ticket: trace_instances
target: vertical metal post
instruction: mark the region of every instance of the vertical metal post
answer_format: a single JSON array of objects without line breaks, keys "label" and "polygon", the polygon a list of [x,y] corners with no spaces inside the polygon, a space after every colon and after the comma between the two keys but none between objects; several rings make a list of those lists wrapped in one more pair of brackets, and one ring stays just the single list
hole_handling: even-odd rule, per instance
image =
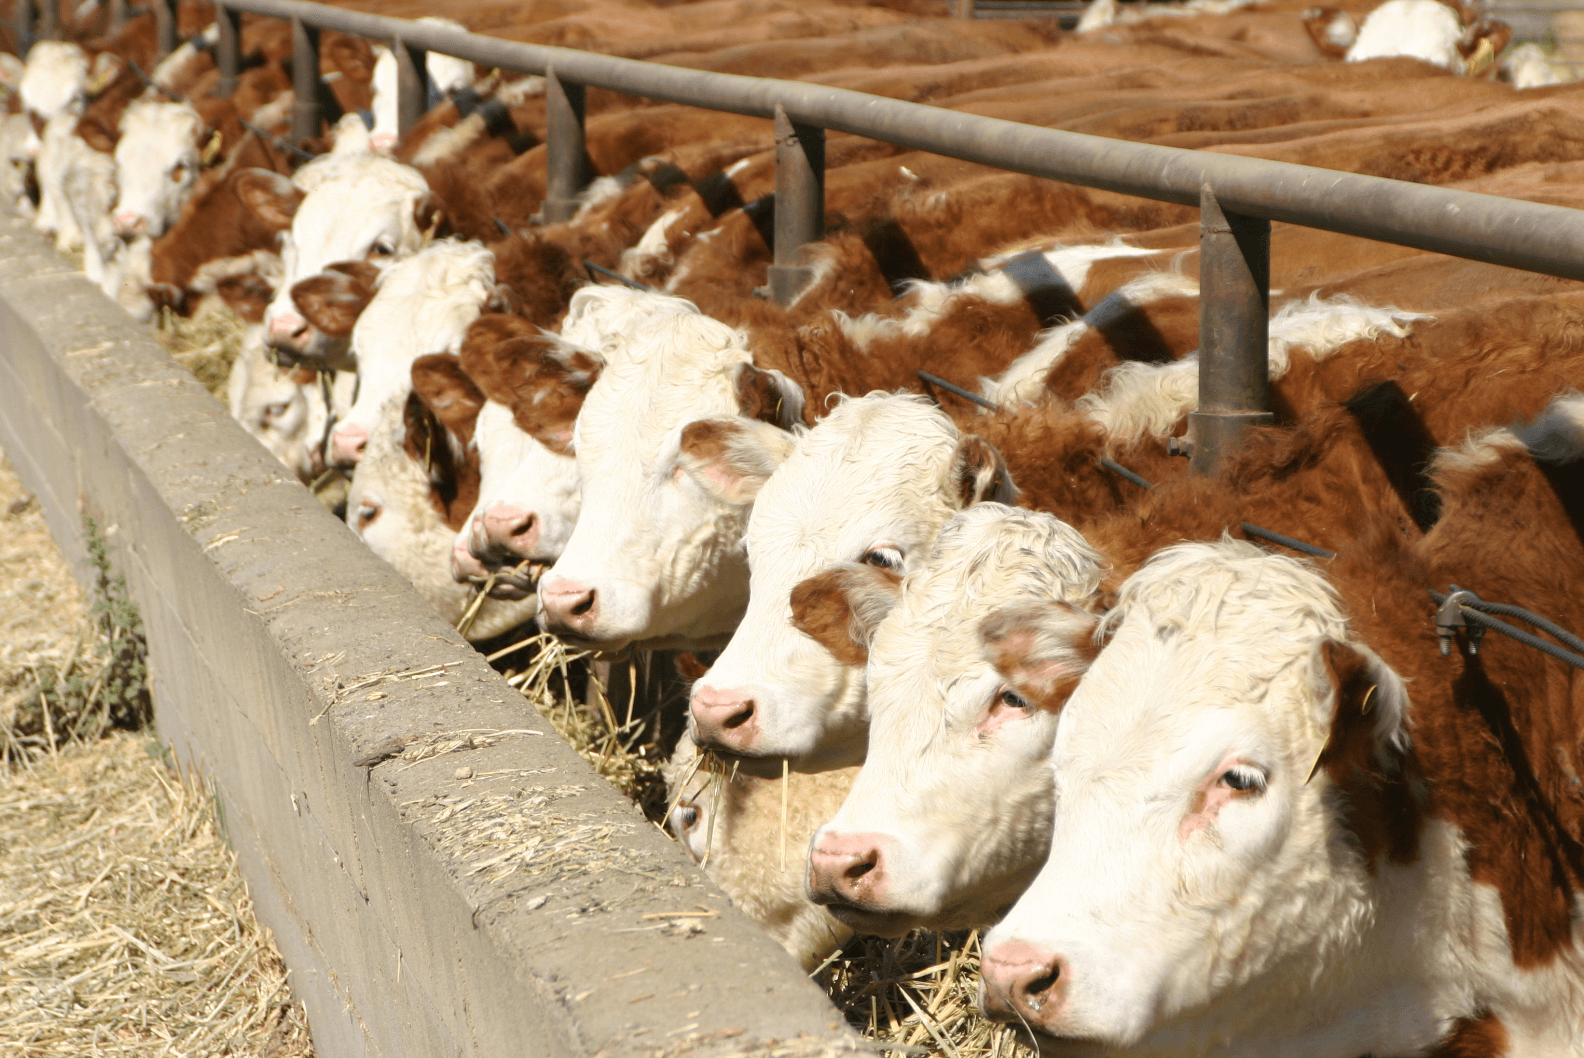
[{"label": "vertical metal post", "polygon": [[176,11],[172,0],[151,0],[151,5],[155,20],[156,31],[157,59],[163,59],[175,49],[177,34]]},{"label": "vertical metal post", "polygon": [[108,7],[108,17],[106,35],[112,37],[119,35],[126,25],[126,0],[109,0]]},{"label": "vertical metal post", "polygon": [[52,39],[56,37],[58,6],[59,0],[41,0],[38,9],[38,26],[37,31],[39,39]]},{"label": "vertical metal post", "polygon": [[309,25],[294,17],[291,21],[293,46],[292,75],[294,97],[292,123],[292,135],[298,142],[320,135],[322,116],[319,88],[320,83],[319,30]]},{"label": "vertical metal post", "polygon": [[428,92],[428,81],[426,69],[426,51],[408,46],[398,37],[391,42],[391,49],[397,63],[397,126],[398,137],[403,137],[422,116],[427,108]]},{"label": "vertical metal post", "polygon": [[768,276],[771,298],[783,306],[791,303],[812,278],[812,269],[806,263],[804,246],[823,238],[825,162],[825,131],[821,128],[791,121],[781,106],[777,104],[775,115],[776,170],[774,261]]},{"label": "vertical metal post", "polygon": [[970,19],[974,18],[975,0],[957,0],[956,7],[956,13],[958,18]]},{"label": "vertical metal post", "polygon": [[1223,212],[1208,184],[1201,188],[1199,408],[1189,416],[1193,444],[1190,469],[1201,474],[1213,474],[1220,457],[1234,446],[1245,428],[1275,421],[1268,409],[1268,341],[1270,222],[1264,219]]},{"label": "vertical metal post", "polygon": [[557,223],[571,220],[578,208],[577,197],[590,180],[590,166],[586,155],[584,122],[585,108],[585,88],[582,84],[561,82],[553,67],[546,70],[547,147],[547,189],[541,215],[544,223]]},{"label": "vertical metal post", "polygon": [[34,32],[34,10],[32,0],[15,0],[13,13],[18,55],[25,59],[35,39]]},{"label": "vertical metal post", "polygon": [[215,48],[215,57],[219,75],[216,94],[222,96],[230,96],[237,90],[240,71],[241,12],[233,10],[221,4],[216,4],[218,38]]}]

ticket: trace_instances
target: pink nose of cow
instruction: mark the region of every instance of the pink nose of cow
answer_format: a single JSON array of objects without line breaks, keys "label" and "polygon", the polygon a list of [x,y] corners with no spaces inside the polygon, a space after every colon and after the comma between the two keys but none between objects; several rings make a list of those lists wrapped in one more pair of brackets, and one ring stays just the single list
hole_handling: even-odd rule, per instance
[{"label": "pink nose of cow", "polygon": [[465,540],[459,537],[454,545],[452,553],[452,568],[453,576],[456,581],[465,583],[474,578],[483,578],[488,576],[488,570],[470,551]]},{"label": "pink nose of cow", "polygon": [[287,312],[274,317],[269,324],[267,338],[270,345],[300,350],[306,347],[309,333],[308,321],[296,314]]},{"label": "pink nose of cow", "polygon": [[142,234],[147,230],[147,219],[133,211],[124,210],[114,213],[112,220],[117,235],[124,237],[130,237]]},{"label": "pink nose of cow", "polygon": [[371,151],[381,154],[390,154],[394,149],[396,142],[396,136],[387,132],[370,135],[369,142]]},{"label": "pink nose of cow", "polygon": [[860,833],[847,834],[826,832],[819,835],[809,855],[809,893],[817,904],[843,903],[862,907],[873,904],[880,896],[884,881],[884,867],[881,838],[878,834]]},{"label": "pink nose of cow", "polygon": [[987,1015],[997,1020],[1012,1021],[1022,1019],[1035,1024],[1047,1023],[1057,1014],[1068,977],[1059,956],[1022,941],[1011,940],[995,945],[985,952],[982,962],[981,1005]]},{"label": "pink nose of cow", "polygon": [[369,438],[369,432],[366,427],[355,423],[342,423],[333,431],[331,439],[331,459],[337,466],[354,466],[364,454]]},{"label": "pink nose of cow", "polygon": [[491,551],[507,553],[521,559],[532,558],[532,550],[539,537],[539,526],[535,513],[507,504],[496,504],[485,511],[483,518],[486,547]]},{"label": "pink nose of cow", "polygon": [[695,739],[700,746],[740,753],[747,752],[758,733],[758,720],[754,701],[744,689],[701,686],[695,688],[690,705]]},{"label": "pink nose of cow", "polygon": [[545,627],[551,631],[563,631],[576,633],[587,633],[592,627],[598,615],[598,603],[595,589],[570,580],[559,579],[541,588],[540,601]]}]

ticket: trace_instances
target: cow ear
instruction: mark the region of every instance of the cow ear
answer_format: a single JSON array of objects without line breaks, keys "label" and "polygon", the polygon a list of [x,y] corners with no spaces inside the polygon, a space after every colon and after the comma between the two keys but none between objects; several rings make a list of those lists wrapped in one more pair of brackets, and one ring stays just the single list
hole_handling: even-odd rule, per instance
[{"label": "cow ear", "polygon": [[736,393],[741,414],[746,418],[758,420],[788,430],[803,421],[804,394],[800,386],[778,370],[757,368],[750,363],[743,363],[738,367],[736,379]]},{"label": "cow ear", "polygon": [[349,260],[328,264],[326,271],[339,273],[348,277],[356,283],[359,289],[367,289],[371,298],[383,271],[375,265],[363,260]]},{"label": "cow ear", "polygon": [[1009,505],[1017,504],[1018,491],[1011,478],[1001,453],[991,443],[976,435],[969,434],[961,439],[949,463],[948,494],[964,509],[980,502],[997,502]]},{"label": "cow ear", "polygon": [[429,354],[415,359],[411,369],[413,390],[439,423],[465,446],[471,442],[478,414],[485,402],[484,395],[463,370],[459,358],[450,354]]},{"label": "cow ear", "polygon": [[415,203],[414,210],[415,223],[425,242],[453,234],[450,227],[448,212],[443,201],[436,195],[431,192],[424,195]]},{"label": "cow ear", "polygon": [[1066,603],[1053,600],[1028,600],[1004,606],[982,619],[979,630],[983,656],[1030,707],[1058,713],[1100,651],[1094,635],[1100,620],[1093,614]]},{"label": "cow ear", "polygon": [[288,229],[305,194],[286,177],[262,168],[247,168],[234,173],[229,179],[231,190],[243,204],[268,225],[278,229]]},{"label": "cow ear", "polygon": [[270,283],[256,272],[251,271],[238,275],[225,277],[216,281],[215,291],[230,309],[248,323],[261,323],[269,301],[273,298],[274,290]]},{"label": "cow ear", "polygon": [[736,418],[696,420],[682,428],[676,472],[688,474],[708,492],[727,503],[746,504],[751,502],[767,479],[788,455],[795,443],[793,437],[783,430],[756,420]]},{"label": "cow ear", "polygon": [[350,335],[358,318],[372,299],[374,290],[360,278],[339,270],[328,270],[297,282],[290,290],[291,299],[295,307],[312,326],[331,338],[346,338]]},{"label": "cow ear", "polygon": [[1316,759],[1315,770],[1325,768],[1337,782],[1351,773],[1388,777],[1399,775],[1410,744],[1406,721],[1407,695],[1404,681],[1370,649],[1358,644],[1324,640],[1316,645],[1314,671],[1319,701],[1331,701],[1330,716],[1317,718],[1330,729],[1328,741]]},{"label": "cow ear", "polygon": [[865,665],[875,630],[893,608],[900,594],[901,574],[889,568],[847,562],[796,584],[791,594],[792,624],[824,647],[842,664],[856,666]]}]

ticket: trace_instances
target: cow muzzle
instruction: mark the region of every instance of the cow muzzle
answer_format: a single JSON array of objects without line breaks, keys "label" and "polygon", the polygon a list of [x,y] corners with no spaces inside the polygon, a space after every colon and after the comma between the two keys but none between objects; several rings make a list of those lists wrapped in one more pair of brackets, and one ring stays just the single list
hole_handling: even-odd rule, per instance
[{"label": "cow muzzle", "polygon": [[986,1015],[995,1020],[1007,1022],[1022,1022],[1033,1028],[1045,1031],[1058,1018],[1071,973],[1059,955],[1023,941],[1009,940],[990,946],[983,955],[980,1005]]},{"label": "cow muzzle", "polygon": [[758,718],[754,700],[745,690],[700,686],[695,688],[690,703],[693,736],[696,744],[702,748],[716,749],[732,754],[749,754],[759,733]]}]

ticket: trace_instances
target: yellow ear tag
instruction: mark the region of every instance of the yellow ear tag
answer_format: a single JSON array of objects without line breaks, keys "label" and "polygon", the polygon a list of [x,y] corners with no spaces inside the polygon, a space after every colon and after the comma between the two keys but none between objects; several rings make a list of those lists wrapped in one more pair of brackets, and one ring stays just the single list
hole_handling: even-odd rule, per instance
[{"label": "yellow ear tag", "polygon": [[1311,781],[1319,767],[1321,758],[1329,744],[1329,736],[1317,753],[1306,777],[1304,784],[1307,785]]},{"label": "yellow ear tag", "polygon": [[1373,707],[1372,699],[1378,685],[1372,685],[1367,691],[1361,703],[1361,715],[1368,716]]},{"label": "yellow ear tag", "polygon": [[1473,56],[1467,62],[1467,76],[1478,76],[1487,70],[1495,61],[1494,45],[1489,37],[1482,37]]},{"label": "yellow ear tag", "polygon": [[219,158],[223,145],[223,138],[220,130],[215,130],[211,137],[203,149],[201,156],[201,164],[206,167],[212,165]]}]

